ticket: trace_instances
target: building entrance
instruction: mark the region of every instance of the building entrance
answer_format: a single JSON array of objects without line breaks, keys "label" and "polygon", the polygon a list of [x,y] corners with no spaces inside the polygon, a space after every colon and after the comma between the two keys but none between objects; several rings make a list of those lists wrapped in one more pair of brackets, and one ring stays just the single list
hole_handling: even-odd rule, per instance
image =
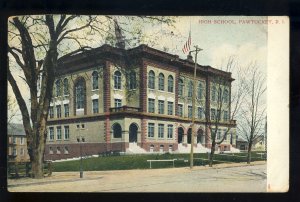
[{"label": "building entrance", "polygon": [[137,136],[138,128],[136,124],[134,123],[132,123],[129,128],[129,142],[137,142]]}]

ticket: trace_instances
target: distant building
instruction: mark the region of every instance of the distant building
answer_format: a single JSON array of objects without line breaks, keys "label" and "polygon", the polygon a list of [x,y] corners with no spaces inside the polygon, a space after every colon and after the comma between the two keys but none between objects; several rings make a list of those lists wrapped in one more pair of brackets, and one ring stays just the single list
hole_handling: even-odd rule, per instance
[{"label": "distant building", "polygon": [[[62,57],[59,61],[53,91],[53,98],[49,107],[49,116],[47,124],[48,133],[45,151],[45,158],[51,160],[76,157],[80,156],[80,145],[77,140],[84,138],[82,145],[82,151],[84,155],[98,154],[103,152],[114,151],[128,152],[133,143],[146,152],[177,152],[179,143],[186,148],[191,142],[191,125],[194,63],[191,58],[181,59],[177,56],[142,45],[131,49],[118,48],[106,45],[89,51],[84,51]],[[215,119],[218,113],[221,117],[221,124],[217,133],[217,139],[221,138],[228,126],[232,127],[225,140],[220,146],[219,150],[228,150],[236,144],[236,122],[229,120],[230,107],[231,84],[233,80],[230,73],[215,69],[209,66],[198,65],[197,73],[196,118],[195,122],[197,133],[195,140],[195,146],[200,144],[207,148],[211,148],[210,135],[205,116],[208,115],[209,119]],[[221,113],[216,108],[216,87],[211,78],[216,76],[222,77],[226,81],[226,85],[222,87],[226,99],[224,105],[224,109]]]},{"label": "distant building", "polygon": [[13,124],[8,124],[7,128],[8,140],[8,161],[13,161],[22,162],[29,161],[29,157],[27,147],[27,141],[26,136],[23,125],[21,124],[17,124],[11,123]]},{"label": "distant building", "polygon": [[[257,138],[253,141],[252,150],[253,151],[265,151],[265,140],[264,136],[261,136]],[[248,144],[249,144],[246,140],[239,138],[238,138],[236,142],[236,148],[237,148],[243,151],[244,150],[248,151]]]}]

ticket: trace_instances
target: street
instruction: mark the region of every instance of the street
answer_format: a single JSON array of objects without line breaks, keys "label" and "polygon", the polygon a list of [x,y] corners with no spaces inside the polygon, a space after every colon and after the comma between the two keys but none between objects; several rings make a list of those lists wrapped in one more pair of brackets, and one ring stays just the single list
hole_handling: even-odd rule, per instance
[{"label": "street", "polygon": [[47,177],[43,179],[8,179],[8,191],[15,192],[266,192],[267,187],[266,170],[266,166],[265,162],[254,162],[253,165],[248,166],[244,163],[227,165],[216,165],[212,168],[204,167],[194,167],[191,171],[188,167],[182,168],[158,169],[136,170],[104,171],[94,171],[84,172],[84,176],[81,180],[79,177],[79,172],[67,172],[53,173],[52,177]]}]

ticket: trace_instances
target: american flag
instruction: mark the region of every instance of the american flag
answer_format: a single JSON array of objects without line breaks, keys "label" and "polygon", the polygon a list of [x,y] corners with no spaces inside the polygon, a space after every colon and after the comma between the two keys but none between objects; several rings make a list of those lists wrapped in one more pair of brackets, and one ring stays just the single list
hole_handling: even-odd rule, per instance
[{"label": "american flag", "polygon": [[182,49],[183,53],[185,54],[189,52],[190,51],[191,41],[191,32],[190,30],[188,40],[187,41]]}]

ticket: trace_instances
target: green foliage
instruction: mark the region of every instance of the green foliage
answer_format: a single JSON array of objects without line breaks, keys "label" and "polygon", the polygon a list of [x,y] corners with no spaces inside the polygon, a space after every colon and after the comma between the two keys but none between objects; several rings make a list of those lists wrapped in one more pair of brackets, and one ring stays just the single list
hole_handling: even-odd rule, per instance
[{"label": "green foliage", "polygon": [[[149,163],[147,160],[175,159],[178,159],[175,162],[175,167],[187,167],[191,164],[187,161],[189,158],[189,154],[167,154],[159,154],[137,155],[117,156],[113,156],[93,158],[83,159],[83,169],[86,171],[116,170],[144,169],[149,169]],[[79,171],[80,165],[80,160],[75,160],[73,161],[59,162],[53,163],[53,171],[56,172],[75,171]],[[215,154],[214,164],[217,164],[226,162],[230,163],[246,162],[246,153],[240,153],[238,154],[234,154],[234,156],[224,155]],[[194,154],[194,166],[201,166],[208,165],[209,162],[207,153],[202,153],[200,154]],[[152,162],[152,169],[161,168],[173,168],[173,162]],[[262,161],[260,154],[256,154],[260,152],[252,152],[252,161]]]}]

